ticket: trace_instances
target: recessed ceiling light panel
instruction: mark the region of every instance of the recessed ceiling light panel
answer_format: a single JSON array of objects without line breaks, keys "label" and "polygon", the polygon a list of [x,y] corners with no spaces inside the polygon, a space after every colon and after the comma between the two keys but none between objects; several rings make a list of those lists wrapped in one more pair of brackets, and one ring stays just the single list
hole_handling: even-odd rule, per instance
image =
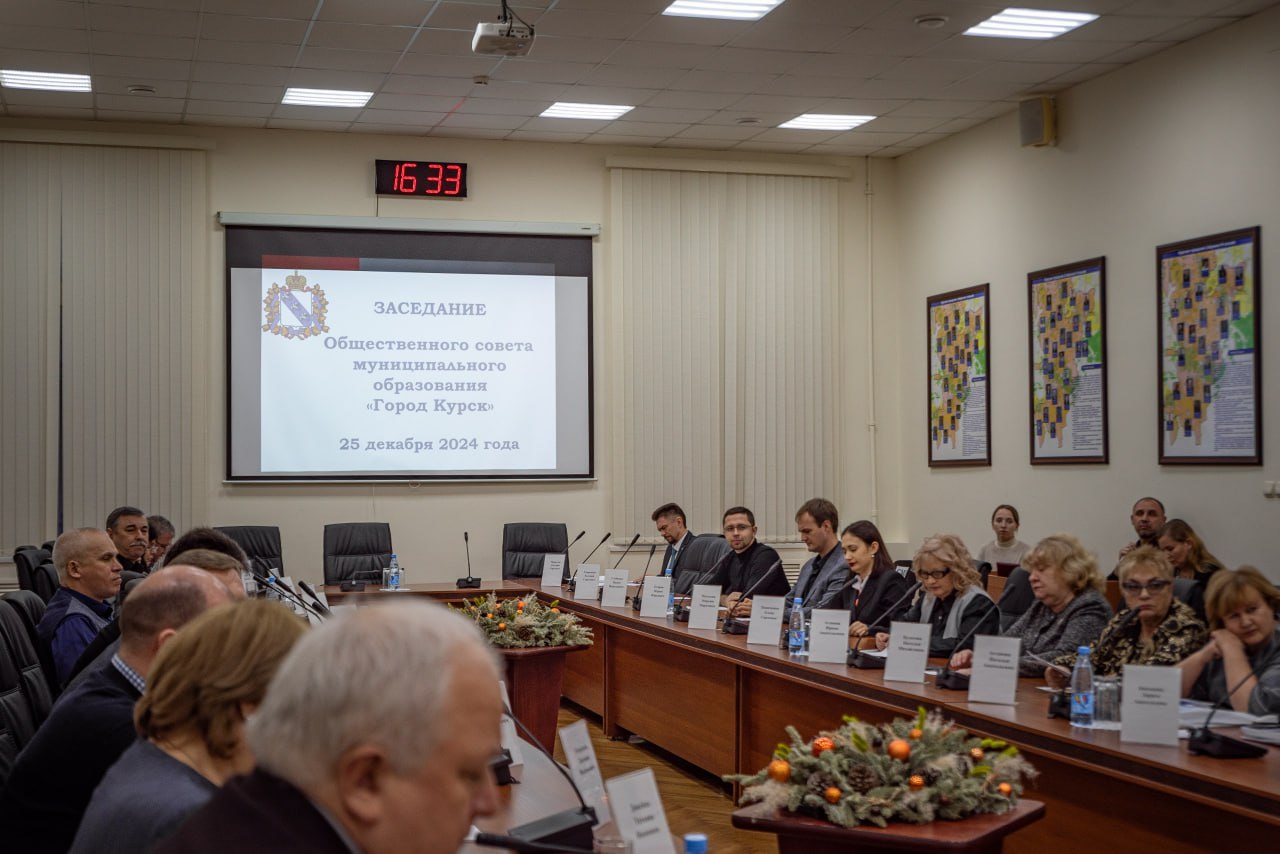
[{"label": "recessed ceiling light panel", "polygon": [[564,102],[556,102],[539,115],[543,117],[604,120],[613,120],[632,110],[634,106],[591,104]]},{"label": "recessed ceiling light panel", "polygon": [[876,118],[875,116],[859,115],[817,114],[803,114],[778,126],[778,128],[841,131],[853,129]]},{"label": "recessed ceiling light panel", "polygon": [[289,105],[334,107],[355,108],[364,107],[371,98],[374,93],[361,91],[299,88],[290,87],[286,91],[281,103]]},{"label": "recessed ceiling light panel", "polygon": [[81,74],[52,73],[5,69],[0,71],[0,84],[6,88],[27,89],[76,92],[92,92],[90,76]]},{"label": "recessed ceiling light panel", "polygon": [[663,11],[663,15],[752,21],[760,19],[781,4],[782,0],[676,0]]},{"label": "recessed ceiling light panel", "polygon": [[1007,9],[965,31],[963,35],[1005,38],[1036,39],[1049,39],[1070,31],[1097,19],[1095,14],[1016,8]]}]

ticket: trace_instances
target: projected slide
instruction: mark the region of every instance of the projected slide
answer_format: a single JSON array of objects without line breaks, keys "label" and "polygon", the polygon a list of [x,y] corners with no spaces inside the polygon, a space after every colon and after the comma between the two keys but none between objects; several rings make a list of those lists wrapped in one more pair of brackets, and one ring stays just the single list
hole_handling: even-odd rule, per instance
[{"label": "projected slide", "polygon": [[309,229],[259,226],[227,227],[228,480],[538,479],[588,478],[593,475],[591,397],[591,242],[589,238],[524,235]]},{"label": "projected slide", "polygon": [[544,276],[490,275],[332,270],[262,270],[261,287],[264,315],[261,349],[261,460],[263,473],[309,470],[344,471],[395,471],[418,468],[470,470],[555,468],[555,343],[554,279]]}]

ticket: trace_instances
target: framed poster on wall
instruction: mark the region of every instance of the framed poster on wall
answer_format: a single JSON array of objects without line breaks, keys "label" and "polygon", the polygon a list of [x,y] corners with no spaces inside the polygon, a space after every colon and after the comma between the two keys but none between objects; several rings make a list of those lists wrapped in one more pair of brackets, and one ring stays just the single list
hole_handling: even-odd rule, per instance
[{"label": "framed poster on wall", "polygon": [[928,397],[928,459],[930,467],[991,465],[989,378],[989,285],[983,285],[927,297]]},{"label": "framed poster on wall", "polygon": [[1158,246],[1156,250],[1158,296],[1159,406],[1159,464],[1262,465],[1262,432],[1260,306],[1260,227],[1254,227]]},{"label": "framed poster on wall", "polygon": [[1030,410],[1030,463],[1035,464],[1076,463],[1108,463],[1107,368],[1105,342],[1105,259],[1100,257],[1028,273]]}]

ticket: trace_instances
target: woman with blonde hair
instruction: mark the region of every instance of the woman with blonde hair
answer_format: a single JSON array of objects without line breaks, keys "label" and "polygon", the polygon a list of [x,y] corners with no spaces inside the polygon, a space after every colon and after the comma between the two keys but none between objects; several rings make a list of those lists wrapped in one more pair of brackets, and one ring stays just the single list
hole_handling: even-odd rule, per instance
[{"label": "woman with blonde hair", "polygon": [[[1045,660],[1050,661],[1083,645],[1092,645],[1112,617],[1112,609],[1103,595],[1104,584],[1095,559],[1074,535],[1059,532],[1043,539],[1024,558],[1023,564],[1029,575],[1029,583],[1036,601],[1001,635],[1021,638],[1020,676],[1041,676],[1045,670]],[[965,651],[953,657],[950,667],[957,670],[970,667],[973,652]]]},{"label": "woman with blonde hair", "polygon": [[135,706],[134,721],[140,736],[108,771],[96,789],[70,851],[103,854],[146,851],[174,830],[231,776],[251,771],[255,762],[244,738],[244,723],[262,701],[271,678],[307,626],[289,610],[275,601],[255,600],[217,607],[194,619],[162,647],[148,675],[146,691]]},{"label": "woman with blonde hair", "polygon": [[1208,582],[1211,576],[1222,568],[1221,562],[1210,553],[1201,539],[1187,522],[1181,519],[1171,519],[1160,530],[1157,537],[1159,548],[1166,554],[1174,569],[1176,577],[1192,579],[1203,584]]},{"label": "woman with blonde hair", "polygon": [[[949,657],[960,648],[970,649],[976,634],[997,634],[999,630],[998,610],[983,588],[975,563],[962,540],[954,534],[936,534],[925,539],[913,559],[913,570],[924,592],[902,618],[904,622],[928,623],[932,626],[929,657]],[[890,637],[888,633],[880,632],[875,635],[876,648],[887,648]]]},{"label": "woman with blonde hair", "polygon": [[1208,644],[1181,663],[1183,695],[1217,704],[1229,701],[1231,709],[1256,715],[1280,713],[1280,629],[1277,618],[1280,607],[1280,591],[1254,567],[1243,566],[1235,571],[1224,570],[1215,574],[1208,584],[1205,597],[1211,635]]}]

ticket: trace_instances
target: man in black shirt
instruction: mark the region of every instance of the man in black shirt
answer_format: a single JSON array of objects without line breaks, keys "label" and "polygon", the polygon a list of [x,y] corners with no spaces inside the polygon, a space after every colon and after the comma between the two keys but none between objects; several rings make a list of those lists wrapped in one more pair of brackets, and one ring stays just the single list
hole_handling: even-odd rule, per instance
[{"label": "man in black shirt", "polygon": [[726,511],[723,518],[723,532],[734,554],[708,583],[719,583],[722,588],[722,603],[731,608],[745,595],[785,595],[789,589],[789,584],[782,569],[781,558],[773,548],[756,541],[757,528],[753,512],[745,507],[737,506]]},{"label": "man in black shirt", "polygon": [[117,559],[123,570],[135,572],[145,575],[149,570],[146,558],[149,547],[149,528],[146,514],[138,508],[128,505],[117,507],[108,515],[105,527],[118,552]]}]

